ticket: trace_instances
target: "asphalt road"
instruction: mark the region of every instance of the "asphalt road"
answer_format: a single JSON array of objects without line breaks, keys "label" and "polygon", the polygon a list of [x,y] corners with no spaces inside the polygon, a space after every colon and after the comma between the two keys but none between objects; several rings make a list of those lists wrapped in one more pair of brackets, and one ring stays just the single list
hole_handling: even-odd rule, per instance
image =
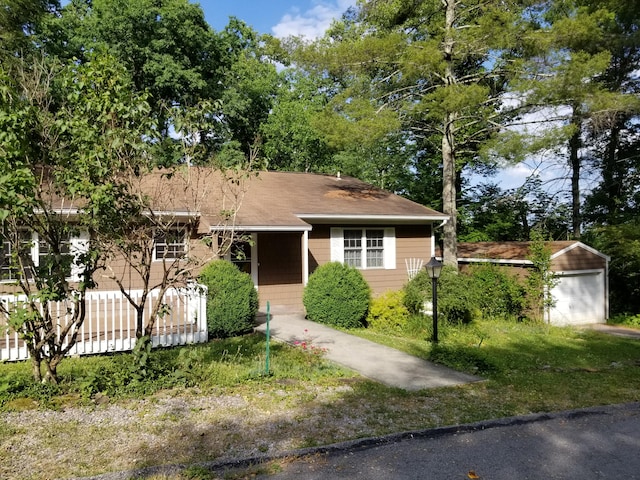
[{"label": "asphalt road", "polygon": [[640,403],[543,415],[538,415],[499,420],[452,428],[438,429],[382,439],[357,442],[318,452],[291,462],[284,462],[281,473],[254,477],[265,480],[360,479],[374,480],[403,479],[418,479],[457,480],[475,478],[488,480],[611,479],[640,479]]}]

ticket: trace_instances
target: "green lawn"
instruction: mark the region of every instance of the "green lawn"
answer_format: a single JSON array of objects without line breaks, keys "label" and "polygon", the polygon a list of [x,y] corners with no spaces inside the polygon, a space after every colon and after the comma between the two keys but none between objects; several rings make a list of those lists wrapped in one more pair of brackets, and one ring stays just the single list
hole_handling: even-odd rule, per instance
[{"label": "green lawn", "polygon": [[[467,326],[442,328],[438,346],[425,340],[428,330],[411,339],[361,330],[353,333],[482,377],[487,380],[474,384],[412,392],[382,386],[325,361],[322,356],[280,344],[272,344],[271,373],[265,374],[265,340],[259,334],[201,345],[154,352],[148,380],[132,374],[129,354],[71,359],[62,364],[63,381],[57,388],[30,383],[28,363],[0,365],[0,477],[12,478],[12,473],[30,461],[30,452],[38,451],[40,470],[56,477],[83,476],[165,463],[188,464],[217,460],[232,452],[241,458],[257,452],[275,454],[297,448],[334,443],[345,440],[530,413],[636,401],[640,400],[640,341],[610,336],[588,330],[577,330],[524,323],[480,322]],[[113,428],[109,423],[86,426],[78,419],[56,422],[54,413],[39,425],[20,428],[6,420],[16,412],[30,408],[66,411],[75,405],[99,414],[108,406],[124,407],[133,420]],[[185,399],[190,408],[156,412],[166,399]],[[92,462],[80,466],[73,451],[65,446],[79,445]],[[120,443],[133,442],[126,450],[137,452],[130,457],[118,451]],[[209,478],[205,475],[165,477],[169,478]],[[28,479],[48,478],[34,473]],[[219,402],[215,409],[208,404]]]},{"label": "green lawn", "polygon": [[[461,389],[472,393],[476,407],[465,412],[465,395],[459,395],[460,404],[454,410],[461,409],[460,415],[467,420],[485,419],[487,415],[510,415],[544,411],[551,411],[640,400],[640,341],[611,336],[589,330],[581,330],[526,323],[512,323],[485,321],[464,326],[442,328],[439,345],[415,339],[379,334],[368,330],[352,331],[357,335],[457,369],[482,376],[487,381]],[[475,418],[471,410],[478,410]]]}]

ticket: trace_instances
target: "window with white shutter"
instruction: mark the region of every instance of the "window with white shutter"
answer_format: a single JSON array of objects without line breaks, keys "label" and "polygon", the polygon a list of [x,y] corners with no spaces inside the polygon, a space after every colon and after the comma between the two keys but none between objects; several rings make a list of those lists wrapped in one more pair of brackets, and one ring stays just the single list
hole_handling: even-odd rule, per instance
[{"label": "window with white shutter", "polygon": [[395,228],[331,228],[331,259],[359,269],[396,269],[396,255]]}]

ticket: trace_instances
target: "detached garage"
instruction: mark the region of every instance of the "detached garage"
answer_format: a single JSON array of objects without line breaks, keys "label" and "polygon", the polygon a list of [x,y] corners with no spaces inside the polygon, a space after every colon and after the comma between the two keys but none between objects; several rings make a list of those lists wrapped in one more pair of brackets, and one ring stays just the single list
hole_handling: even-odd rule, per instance
[{"label": "detached garage", "polygon": [[[583,243],[575,241],[554,241],[547,244],[551,251],[551,269],[557,276],[558,283],[552,292],[555,303],[547,314],[549,323],[556,325],[576,325],[594,323],[606,323],[608,316],[608,267],[609,257]],[[533,265],[529,259],[529,242],[478,242],[476,243],[463,243],[458,246],[459,264],[467,264],[487,262],[509,266],[523,270],[523,274]]]}]

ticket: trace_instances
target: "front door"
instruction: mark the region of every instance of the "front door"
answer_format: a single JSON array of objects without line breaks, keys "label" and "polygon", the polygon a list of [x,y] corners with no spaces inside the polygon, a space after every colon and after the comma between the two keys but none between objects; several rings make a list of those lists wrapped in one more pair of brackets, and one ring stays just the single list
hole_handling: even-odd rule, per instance
[{"label": "front door", "polygon": [[258,238],[257,234],[253,233],[249,235],[242,235],[240,239],[233,242],[231,247],[225,258],[230,261],[242,271],[250,275],[256,287],[258,286],[258,264],[257,260],[258,256],[257,251],[257,242]]}]

